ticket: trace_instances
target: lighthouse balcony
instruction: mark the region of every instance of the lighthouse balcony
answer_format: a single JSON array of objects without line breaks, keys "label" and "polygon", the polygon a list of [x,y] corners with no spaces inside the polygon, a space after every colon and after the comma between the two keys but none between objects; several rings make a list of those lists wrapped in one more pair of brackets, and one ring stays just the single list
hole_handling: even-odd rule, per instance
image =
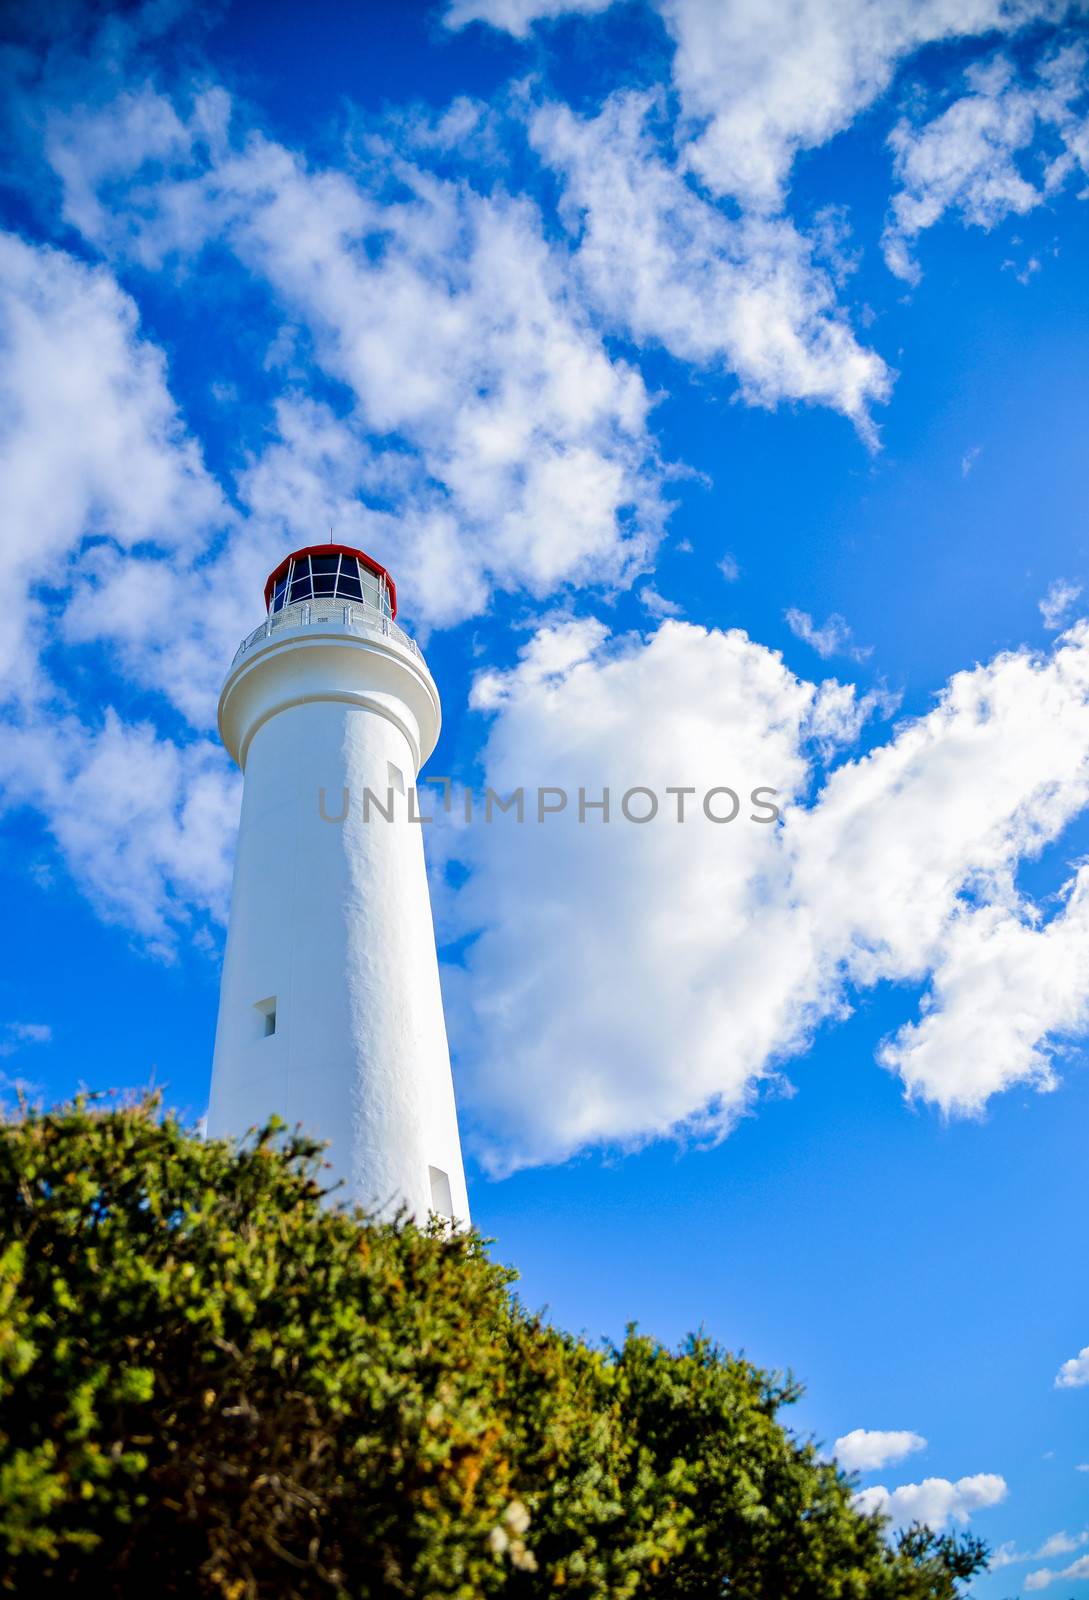
[{"label": "lighthouse balcony", "polygon": [[422,661],[423,657],[414,639],[394,621],[385,607],[370,604],[365,600],[346,600],[333,596],[316,598],[280,605],[279,609],[271,611],[265,621],[242,640],[232,662],[232,669],[248,653],[259,647],[268,639],[286,630],[304,630],[314,626],[342,628],[351,633],[393,640]]}]

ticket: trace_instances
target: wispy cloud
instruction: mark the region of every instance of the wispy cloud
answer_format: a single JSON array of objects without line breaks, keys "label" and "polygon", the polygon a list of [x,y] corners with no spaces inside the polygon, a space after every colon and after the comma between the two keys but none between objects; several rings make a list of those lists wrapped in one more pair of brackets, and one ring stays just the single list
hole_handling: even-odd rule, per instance
[{"label": "wispy cloud", "polygon": [[[884,243],[887,264],[896,275],[914,282],[920,273],[910,251],[917,236],[951,212],[968,224],[988,230],[1007,217],[1029,212],[1085,169],[1089,151],[1077,102],[1089,86],[1089,55],[1081,42],[1060,47],[1049,45],[1037,59],[1032,73],[1022,77],[1012,61],[1000,53],[970,67],[965,75],[968,91],[928,122],[901,121],[890,137],[900,189],[894,197]],[[1026,160],[1042,130],[1060,145],[1050,160],[1030,163]],[[1035,257],[1016,275],[1026,283],[1040,266]]]},{"label": "wispy cloud", "polygon": [[449,0],[443,21],[450,29],[460,29],[474,22],[482,22],[509,32],[517,38],[525,38],[537,22],[550,20],[564,14],[589,14],[604,11],[614,0]]},{"label": "wispy cloud", "polygon": [[653,583],[645,583],[638,591],[638,597],[645,610],[652,616],[658,618],[683,616],[683,606],[662,595]]},{"label": "wispy cloud", "polygon": [[860,647],[853,643],[852,631],[842,616],[837,613],[830,614],[824,624],[817,626],[809,613],[792,607],[783,614],[794,635],[812,647],[818,655],[825,659],[834,656],[843,656],[860,662],[872,655],[872,647]]},{"label": "wispy cloud", "polygon": [[577,241],[574,260],[583,291],[606,318],[642,345],[662,345],[679,359],[704,368],[735,373],[745,402],[767,408],[792,400],[827,406],[850,418],[871,447],[877,443],[871,408],[890,394],[892,375],[881,357],[858,340],[838,305],[837,284],[819,258],[820,240],[808,237],[786,216],[733,217],[691,184],[661,129],[661,98],[653,93],[622,91],[612,94],[597,117],[584,119],[565,106],[550,104],[534,115],[529,132],[540,159],[560,174],[564,185],[561,213]]},{"label": "wispy cloud", "polygon": [[1065,579],[1057,579],[1052,582],[1045,596],[1037,603],[1046,629],[1056,631],[1062,627],[1069,616],[1073,607],[1082,594],[1082,585]]},{"label": "wispy cloud", "polygon": [[1039,1548],[1030,1552],[1020,1552],[1012,1542],[1001,1545],[991,1554],[990,1569],[995,1570],[1008,1566],[1038,1560],[1049,1560],[1059,1556],[1071,1554],[1089,1543],[1089,1530],[1084,1530],[1076,1535],[1069,1535],[1063,1530],[1051,1535],[1043,1541]]},{"label": "wispy cloud", "polygon": [[1024,1580],[1025,1589],[1034,1592],[1046,1589],[1053,1583],[1059,1581],[1073,1581],[1089,1579],[1089,1556],[1084,1556],[1062,1569],[1058,1570],[1043,1568],[1028,1573]]},{"label": "wispy cloud", "polygon": [[48,1044],[52,1039],[52,1028],[46,1024],[12,1022],[0,1029],[0,1056],[9,1057],[26,1046]]}]

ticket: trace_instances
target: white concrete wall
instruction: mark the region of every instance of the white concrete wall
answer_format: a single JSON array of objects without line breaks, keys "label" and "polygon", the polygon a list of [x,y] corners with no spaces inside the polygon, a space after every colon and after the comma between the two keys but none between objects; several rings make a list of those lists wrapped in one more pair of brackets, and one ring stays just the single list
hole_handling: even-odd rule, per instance
[{"label": "white concrete wall", "polygon": [[[388,1214],[404,1201],[421,1221],[432,1206],[431,1166],[448,1175],[453,1212],[460,1221],[469,1218],[420,826],[409,821],[406,795],[395,792],[395,822],[386,822],[376,810],[364,821],[364,790],[369,786],[384,803],[393,767],[409,789],[438,732],[438,696],[426,670],[399,645],[373,643],[329,625],[275,636],[234,668],[221,699],[221,728],[229,748],[244,759],[245,782],[229,930],[223,971],[208,1128],[211,1136],[242,1132],[272,1111],[331,1143],[330,1160],[353,1200]],[[265,1038],[259,1003],[276,1001],[276,1031]],[[322,820],[318,790],[323,790],[327,816],[339,817],[345,787],[350,801],[344,822]]]}]

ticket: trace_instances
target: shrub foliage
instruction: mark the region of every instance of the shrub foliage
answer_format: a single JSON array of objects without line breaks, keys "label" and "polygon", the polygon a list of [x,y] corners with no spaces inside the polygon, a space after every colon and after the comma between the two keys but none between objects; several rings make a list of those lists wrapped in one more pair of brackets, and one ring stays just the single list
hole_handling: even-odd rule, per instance
[{"label": "shrub foliage", "polygon": [[46,1595],[78,1583],[92,1594],[242,1597],[456,1597],[544,1595],[775,1600],[949,1600],[984,1559],[981,1546],[916,1529],[890,1545],[879,1521],[853,1509],[851,1481],[778,1420],[798,1389],[696,1337],[674,1354],[631,1330],[621,1348],[592,1348],[526,1311],[511,1294],[512,1272],[491,1262],[477,1236],[373,1222],[323,1202],[319,1147],[272,1125],[238,1148],[197,1138],[151,1102],[117,1108],[84,1101],[46,1113],[23,1112],[0,1129],[0,1584],[18,1595]]}]

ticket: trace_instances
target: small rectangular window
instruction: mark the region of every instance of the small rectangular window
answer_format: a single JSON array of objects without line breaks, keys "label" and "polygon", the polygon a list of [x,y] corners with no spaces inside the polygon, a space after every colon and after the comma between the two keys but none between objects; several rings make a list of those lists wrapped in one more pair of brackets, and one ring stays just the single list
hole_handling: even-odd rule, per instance
[{"label": "small rectangular window", "polygon": [[450,1183],[447,1172],[430,1165],[429,1172],[432,1211],[441,1217],[453,1221],[453,1209]]},{"label": "small rectangular window", "polygon": [[256,1003],[254,1009],[257,1015],[258,1028],[257,1037],[268,1037],[275,1034],[277,1018],[276,997],[270,997],[262,1001]]}]

